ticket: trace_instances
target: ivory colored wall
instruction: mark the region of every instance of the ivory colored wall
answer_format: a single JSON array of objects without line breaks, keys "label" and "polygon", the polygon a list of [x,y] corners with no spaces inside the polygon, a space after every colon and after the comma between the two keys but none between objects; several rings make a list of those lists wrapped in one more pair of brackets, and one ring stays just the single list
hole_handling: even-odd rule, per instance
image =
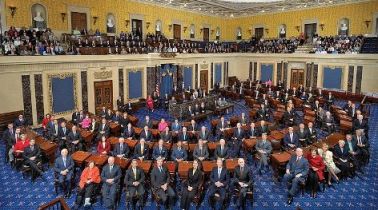
[{"label": "ivory colored wall", "polygon": [[361,88],[363,92],[373,92],[377,93],[378,91],[378,61],[376,64],[368,65],[364,65],[363,69],[362,80]]},{"label": "ivory colored wall", "polygon": [[21,74],[19,73],[8,73],[5,75],[1,74],[1,70],[0,73],[0,97],[2,101],[0,103],[0,113],[7,112],[23,110],[23,102],[22,91]]},{"label": "ivory colored wall", "polygon": [[[360,34],[373,33],[375,27],[373,17],[377,16],[378,12],[378,1],[374,0],[366,2],[301,10],[282,12],[271,14],[260,14],[253,16],[238,18],[229,18],[208,16],[197,13],[177,10],[149,4],[138,3],[133,1],[116,0],[22,0],[0,0],[0,3],[5,1],[4,8],[6,12],[6,25],[19,27],[24,26],[28,27],[32,24],[31,17],[31,6],[35,3],[40,3],[46,7],[48,16],[48,26],[57,32],[69,32],[69,9],[74,8],[88,12],[89,20],[89,28],[94,30],[98,28],[104,33],[106,30],[106,17],[109,12],[113,13],[116,19],[116,26],[117,32],[131,30],[131,21],[127,29],[124,22],[135,15],[140,17],[144,20],[143,32],[155,32],[155,24],[157,20],[162,20],[162,32],[167,36],[173,38],[173,28],[170,32],[168,25],[175,23],[181,25],[181,35],[183,39],[189,39],[190,24],[195,24],[195,39],[202,40],[203,36],[199,30],[205,26],[210,28],[210,37],[211,41],[215,39],[215,29],[220,26],[221,32],[221,40],[236,40],[236,29],[241,26],[243,39],[249,39],[254,33],[254,26],[262,26],[269,29],[269,33],[264,32],[264,37],[278,37],[278,27],[282,24],[286,24],[287,28],[287,37],[300,35],[295,26],[301,26],[300,31],[303,31],[303,25],[306,20],[315,20],[318,24],[318,33],[321,35],[336,35],[338,22],[342,18],[349,18],[350,22],[350,34]],[[18,8],[15,15],[12,19],[8,7],[13,6]],[[61,12],[67,13],[65,21],[62,23]],[[93,15],[99,17],[95,25],[93,21]],[[365,20],[370,20],[371,22],[368,28],[366,27]],[[322,31],[319,26],[322,23],[325,25]],[[150,22],[149,29],[146,28],[146,22]],[[186,31],[184,33],[184,27],[188,27]]]}]

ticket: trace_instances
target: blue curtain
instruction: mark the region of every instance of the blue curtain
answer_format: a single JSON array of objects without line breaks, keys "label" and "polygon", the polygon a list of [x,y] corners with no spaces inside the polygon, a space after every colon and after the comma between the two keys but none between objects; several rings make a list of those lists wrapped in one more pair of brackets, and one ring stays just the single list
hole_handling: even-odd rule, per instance
[{"label": "blue curtain", "polygon": [[334,68],[324,67],[323,76],[323,86],[324,88],[335,89],[341,89],[341,82],[342,74],[342,70],[340,67]]},{"label": "blue curtain", "polygon": [[184,67],[184,87],[185,89],[189,88],[189,85],[192,89],[193,88],[192,83],[192,67]]},{"label": "blue curtain", "polygon": [[142,97],[142,72],[140,71],[131,71],[128,73],[129,79],[129,99],[138,98]]},{"label": "blue curtain", "polygon": [[72,76],[71,77],[67,77],[63,79],[57,78],[52,78],[52,98],[53,112],[56,113],[68,111],[73,110],[75,107],[74,92],[74,80]]},{"label": "blue curtain", "polygon": [[271,80],[273,80],[273,64],[261,64],[261,82],[265,82]]},{"label": "blue curtain", "polygon": [[167,64],[160,68],[161,81],[160,90],[160,95],[161,97],[165,97],[165,94],[171,95],[172,94],[173,86],[173,75],[175,74],[176,70],[176,66]]},{"label": "blue curtain", "polygon": [[220,64],[215,64],[215,84],[219,83],[217,82],[221,83],[222,69],[222,65]]}]

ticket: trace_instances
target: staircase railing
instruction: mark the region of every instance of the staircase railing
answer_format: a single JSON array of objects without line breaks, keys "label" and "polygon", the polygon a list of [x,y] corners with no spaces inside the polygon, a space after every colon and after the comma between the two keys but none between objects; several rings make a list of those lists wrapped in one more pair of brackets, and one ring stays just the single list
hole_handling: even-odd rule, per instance
[{"label": "staircase railing", "polygon": [[53,200],[46,204],[42,205],[37,209],[39,210],[70,210],[69,206],[67,204],[63,198],[61,197],[60,197]]}]

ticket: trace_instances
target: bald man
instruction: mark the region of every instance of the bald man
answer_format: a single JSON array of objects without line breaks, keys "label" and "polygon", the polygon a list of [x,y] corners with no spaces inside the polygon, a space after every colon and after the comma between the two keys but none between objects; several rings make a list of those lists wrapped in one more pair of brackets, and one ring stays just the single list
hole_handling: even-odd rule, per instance
[{"label": "bald man", "polygon": [[70,197],[71,189],[71,181],[73,173],[74,167],[74,162],[70,156],[68,156],[68,150],[66,149],[62,149],[61,152],[61,156],[56,159],[55,162],[54,170],[57,175],[60,184],[63,188],[63,190],[65,198],[69,198]]}]

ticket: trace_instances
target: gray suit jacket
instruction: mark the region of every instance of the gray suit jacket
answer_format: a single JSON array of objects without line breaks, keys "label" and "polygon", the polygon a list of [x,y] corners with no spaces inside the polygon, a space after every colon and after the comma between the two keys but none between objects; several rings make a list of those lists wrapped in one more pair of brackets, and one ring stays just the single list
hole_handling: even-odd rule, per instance
[{"label": "gray suit jacket", "polygon": [[197,158],[201,157],[205,157],[203,158],[208,159],[209,157],[209,153],[208,148],[205,144],[204,146],[203,144],[202,151],[200,149],[198,145],[197,145],[194,150],[193,153],[193,157],[197,159]]}]

